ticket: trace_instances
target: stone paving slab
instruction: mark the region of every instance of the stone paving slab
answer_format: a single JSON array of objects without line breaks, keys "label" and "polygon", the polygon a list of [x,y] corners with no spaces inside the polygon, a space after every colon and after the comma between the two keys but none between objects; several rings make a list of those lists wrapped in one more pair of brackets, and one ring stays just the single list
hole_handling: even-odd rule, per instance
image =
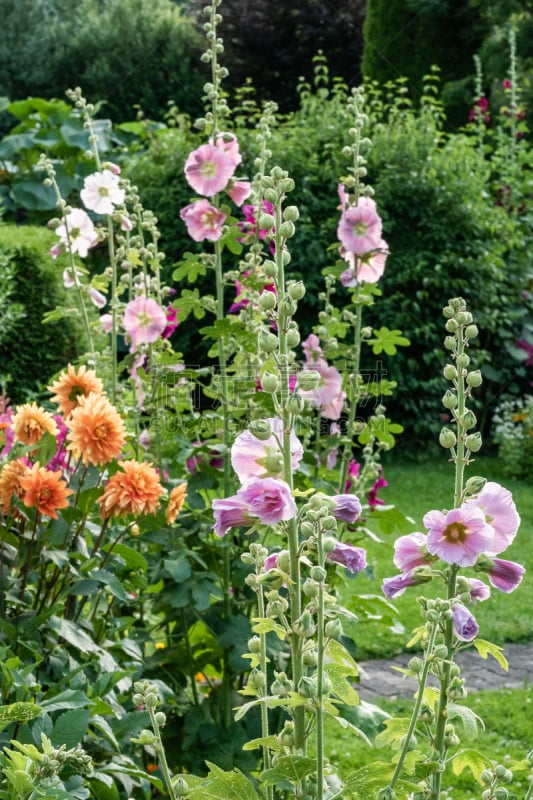
[{"label": "stone paving slab", "polygon": [[[492,656],[484,660],[474,649],[457,654],[457,662],[461,667],[469,691],[494,690],[501,688],[526,688],[533,685],[533,644],[508,643],[504,647],[503,652],[509,664],[509,670],[505,671]],[[414,654],[404,653],[390,660],[378,659],[359,663],[360,677],[357,689],[362,699],[372,702],[381,697],[391,698],[412,695],[419,686],[415,680],[400,673],[395,668],[407,668],[408,662]],[[431,675],[427,685],[436,685],[435,678]]]}]

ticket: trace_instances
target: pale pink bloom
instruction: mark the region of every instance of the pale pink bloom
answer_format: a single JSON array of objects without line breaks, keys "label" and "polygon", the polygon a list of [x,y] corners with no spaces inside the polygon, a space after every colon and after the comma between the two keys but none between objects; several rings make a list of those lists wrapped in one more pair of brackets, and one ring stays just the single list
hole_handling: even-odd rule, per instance
[{"label": "pale pink bloom", "polygon": [[494,535],[494,529],[486,523],[484,514],[479,508],[464,505],[457,509],[453,509],[446,514],[436,510],[428,512],[423,518],[423,522],[428,531],[427,546],[429,553],[439,557],[445,562],[462,566],[473,566],[476,562],[478,555],[490,549]]},{"label": "pale pink bloom", "polygon": [[[268,439],[262,441],[256,437],[247,429],[237,436],[231,448],[231,463],[241,482],[244,483],[252,478],[280,477],[283,473],[283,458],[281,447],[283,440],[283,421],[278,418],[271,418],[266,421],[270,423],[272,434]],[[293,469],[297,468],[303,456],[303,447],[295,432],[291,431],[290,438],[291,464]]]},{"label": "pale pink bloom", "polygon": [[378,248],[381,240],[382,226],[381,219],[374,208],[368,203],[360,202],[358,206],[352,206],[342,212],[337,231],[338,237],[345,249],[357,255],[362,256]]},{"label": "pale pink bloom", "polygon": [[151,441],[149,432],[147,429],[143,429],[138,438],[138,443],[145,449],[149,449]]},{"label": "pale pink bloom", "polygon": [[494,538],[490,548],[486,550],[487,555],[497,555],[505,550],[513,541],[520,525],[521,519],[518,513],[510,491],[495,482],[487,482],[477,496],[469,499],[465,502],[465,506],[477,507],[481,509],[485,515],[486,521],[494,530]]},{"label": "pale pink bloom", "polygon": [[399,537],[394,544],[394,553],[393,562],[401,571],[406,572],[413,569],[415,567],[427,564],[430,559],[427,549],[427,536],[419,532],[413,532],[411,534]]},{"label": "pale pink bloom", "polygon": [[94,173],[88,176],[84,180],[84,187],[80,193],[80,197],[86,208],[98,214],[104,214],[108,215],[113,214],[116,205],[120,205],[124,202],[125,192],[120,186],[118,176],[108,169],[104,169],[103,171]]},{"label": "pale pink bloom", "polygon": [[[216,142],[216,146],[224,151],[225,154],[231,158],[235,168],[241,163],[242,159],[239,148],[238,140],[234,134],[226,132],[222,132],[217,135]],[[213,140],[210,138],[210,144],[213,144]]]},{"label": "pale pink bloom", "polygon": [[227,188],[227,192],[230,197],[237,206],[240,207],[244,201],[250,196],[252,189],[249,181],[237,180],[232,180]]},{"label": "pale pink bloom", "polygon": [[343,184],[338,184],[338,195],[340,200],[341,206],[341,210],[343,210],[350,205],[350,198],[348,193],[347,193]]},{"label": "pale pink bloom", "polygon": [[307,369],[317,371],[320,376],[320,381],[317,387],[311,390],[303,390],[299,393],[304,399],[308,399],[313,406],[320,409],[321,416],[327,419],[336,420],[340,417],[344,406],[344,402],[346,395],[342,388],[342,377],[336,368],[327,364],[322,358],[312,363],[305,364]]},{"label": "pale pink bloom", "polygon": [[349,572],[356,573],[361,572],[366,566],[366,551],[362,548],[343,542],[337,541],[333,550],[326,555],[326,560],[344,566]]},{"label": "pale pink bloom", "polygon": [[328,452],[326,458],[326,469],[330,470],[334,469],[336,465],[338,456],[338,448],[331,448]]},{"label": "pale pink bloom", "polygon": [[131,231],[133,228],[133,224],[130,218],[123,214],[120,217],[120,224],[121,230],[126,231]]},{"label": "pale pink bloom", "polygon": [[484,601],[490,597],[490,588],[483,581],[473,578],[469,579],[470,587],[470,594],[472,602],[480,601]]},{"label": "pale pink bloom", "polygon": [[55,231],[61,241],[61,243],[68,252],[74,253],[78,253],[81,258],[86,257],[90,248],[97,244],[98,238],[96,230],[90,218],[83,209],[73,209],[64,217],[64,222],[57,227]]},{"label": "pale pink bloom", "polygon": [[292,518],[297,514],[297,507],[288,485],[283,481],[270,478],[254,478],[239,490],[235,496],[213,501],[212,506],[215,519],[214,531],[219,536],[223,536],[230,528],[235,527],[249,526],[257,522],[267,525],[274,525]]},{"label": "pale pink bloom", "polygon": [[343,521],[349,524],[353,524],[357,520],[361,513],[362,509],[359,499],[354,494],[339,494],[331,498],[335,501],[335,506],[332,512],[333,516],[338,520]]},{"label": "pale pink bloom", "polygon": [[469,610],[465,606],[460,603],[455,603],[452,609],[453,627],[455,636],[462,641],[470,642],[475,638],[479,630],[478,624],[476,620]]},{"label": "pale pink bloom", "polygon": [[61,244],[56,244],[51,247],[49,253],[52,258],[55,259],[63,252],[63,248],[62,248]]},{"label": "pale pink bloom", "polygon": [[165,311],[153,299],[140,296],[126,305],[123,321],[125,330],[131,339],[133,352],[139,345],[154,342],[160,337],[166,326],[167,322]]},{"label": "pale pink bloom", "polygon": [[523,566],[515,562],[495,558],[490,560],[490,564],[482,570],[487,572],[489,581],[494,587],[505,593],[510,593],[520,585],[526,570]]},{"label": "pale pink bloom", "polygon": [[103,331],[106,334],[111,332],[113,324],[113,318],[112,314],[104,314],[100,316],[99,321]]},{"label": "pale pink bloom", "polygon": [[212,144],[205,144],[190,153],[185,163],[185,176],[190,186],[200,194],[210,197],[225,189],[235,170],[236,165],[231,155],[226,152],[223,148]]},{"label": "pale pink bloom", "polygon": [[207,199],[203,199],[189,204],[180,211],[180,217],[185,222],[188,233],[194,241],[200,242],[205,239],[209,241],[215,241],[219,240],[222,234],[222,227],[227,216],[221,211],[209,203]]},{"label": "pale pink bloom", "polygon": [[121,170],[120,166],[111,162],[107,162],[104,164],[104,168],[110,171],[115,175],[119,175],[121,174]]},{"label": "pale pink bloom", "polygon": [[302,348],[308,365],[309,364],[323,358],[323,351],[320,345],[320,341],[316,334],[312,333],[308,335],[307,339],[302,342]]},{"label": "pale pink bloom", "polygon": [[[68,268],[63,271],[63,284],[65,288],[72,288],[76,286],[76,281],[74,277],[74,271],[70,268]],[[83,273],[79,269],[75,269],[75,275],[78,279],[78,283]]]},{"label": "pale pink bloom", "polygon": [[95,306],[99,309],[103,308],[106,305],[107,301],[106,297],[100,292],[93,287],[89,287],[88,293],[91,300]]},{"label": "pale pink bloom", "polygon": [[355,254],[346,250],[341,246],[340,253],[350,266],[341,275],[340,280],[343,286],[350,288],[362,283],[373,283],[377,282],[384,272],[388,251],[388,244],[381,238],[376,249],[376,250],[367,253],[360,258],[356,258]]}]

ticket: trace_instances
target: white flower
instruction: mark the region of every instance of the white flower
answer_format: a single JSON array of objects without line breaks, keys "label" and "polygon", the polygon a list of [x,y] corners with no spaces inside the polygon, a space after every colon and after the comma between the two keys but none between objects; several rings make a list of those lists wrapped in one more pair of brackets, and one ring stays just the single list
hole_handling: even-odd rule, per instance
[{"label": "white flower", "polygon": [[106,297],[100,292],[93,287],[89,287],[88,292],[91,300],[95,306],[99,309],[103,308],[106,305],[107,301]]},{"label": "white flower", "polygon": [[119,178],[108,169],[94,173],[86,177],[84,181],[84,187],[81,191],[80,196],[86,208],[98,214],[113,214],[115,206],[123,203],[125,194],[124,190],[119,186]]},{"label": "white flower", "polygon": [[86,257],[90,248],[98,242],[98,238],[96,230],[91,220],[85,211],[81,209],[74,209],[66,215],[63,223],[58,226],[55,231],[66,250],[73,253],[77,253],[82,257]]}]

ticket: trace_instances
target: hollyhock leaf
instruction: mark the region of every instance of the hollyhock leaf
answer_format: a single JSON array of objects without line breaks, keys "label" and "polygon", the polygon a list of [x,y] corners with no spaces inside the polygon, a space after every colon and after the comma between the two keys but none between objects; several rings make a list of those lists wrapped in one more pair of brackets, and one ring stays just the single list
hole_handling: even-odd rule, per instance
[{"label": "hollyhock leaf", "polygon": [[313,774],[316,768],[316,760],[307,756],[283,756],[276,762],[276,766],[270,769],[264,770],[261,774],[261,781],[267,785],[275,785],[288,780],[294,785],[308,775]]},{"label": "hollyhock leaf", "polygon": [[165,559],[163,563],[166,571],[176,583],[181,583],[189,578],[191,574],[191,567],[186,555],[181,555],[174,559]]},{"label": "hollyhock leaf", "polygon": [[374,330],[374,334],[375,338],[368,339],[368,344],[372,345],[373,354],[378,355],[384,352],[388,355],[395,355],[397,351],[397,346],[406,346],[410,345],[410,340],[403,336],[401,330],[390,330],[386,327],[382,327],[378,330]]},{"label": "hollyhock leaf", "polygon": [[179,267],[174,270],[172,274],[172,277],[175,282],[179,282],[186,278],[189,283],[195,283],[198,277],[206,275],[207,267],[192,254],[186,253]]},{"label": "hollyhock leaf", "polygon": [[463,749],[451,759],[452,768],[455,775],[460,775],[466,768],[470,769],[476,781],[482,785],[481,774],[485,769],[492,766],[491,760],[483,754],[476,750],[472,749]]},{"label": "hollyhock leaf", "polygon": [[449,720],[454,719],[460,719],[463,726],[466,739],[471,740],[476,739],[478,735],[478,723],[484,731],[485,726],[483,720],[469,708],[460,704],[448,703],[447,706],[447,716]]},{"label": "hollyhock leaf", "polygon": [[502,649],[504,648],[482,639],[475,639],[473,643],[476,649],[482,658],[487,659],[488,655],[491,655],[505,671],[508,671],[509,665]]}]

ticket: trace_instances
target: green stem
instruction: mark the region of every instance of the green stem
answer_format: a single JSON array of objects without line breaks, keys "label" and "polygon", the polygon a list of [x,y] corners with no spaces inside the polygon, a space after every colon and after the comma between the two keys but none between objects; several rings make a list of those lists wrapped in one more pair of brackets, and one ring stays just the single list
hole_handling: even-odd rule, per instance
[{"label": "green stem", "polygon": [[[265,677],[267,674],[267,664],[266,633],[260,633],[260,650],[259,654],[260,660],[260,668]],[[266,703],[261,703],[261,726],[262,736],[265,740],[269,735],[269,727],[268,708]],[[259,584],[258,595],[258,614],[261,619],[266,617],[263,586]],[[266,745],[262,747],[263,759],[263,770],[271,769],[271,755],[269,747]],[[274,796],[274,791],[272,785],[266,786],[267,800],[273,800]]]},{"label": "green stem", "polygon": [[111,312],[112,316],[111,339],[111,366],[112,370],[111,387],[111,398],[113,403],[116,403],[117,387],[118,357],[118,349],[117,345],[118,339],[117,332],[118,322],[117,317],[118,297],[117,288],[118,284],[117,267],[114,249],[114,242],[113,221],[111,216],[107,216],[108,232],[108,248],[110,264],[112,273],[111,288]]},{"label": "green stem", "polygon": [[410,748],[410,742],[414,733],[424,696],[424,692],[429,672],[438,626],[439,625],[432,625],[427,648],[425,652],[425,658],[421,675],[415,703],[412,713],[407,733],[404,740],[404,744],[398,760],[396,764],[394,772],[389,785],[392,790],[400,776],[405,759]]},{"label": "green stem", "polygon": [[156,714],[153,708],[149,707],[150,718],[153,729],[158,741],[157,748],[160,765],[168,792],[171,800],[178,800],[177,796],[174,789],[172,781],[172,777],[169,769],[165,751],[162,740],[159,724],[156,718]]},{"label": "green stem", "polygon": [[340,469],[340,474],[339,493],[344,493],[348,472],[349,461],[352,455],[352,450],[354,434],[354,427],[360,394],[359,378],[361,353],[362,309],[359,293],[359,286],[356,286],[354,294],[354,301],[356,309],[356,318],[354,332],[354,349],[349,389],[354,390],[350,398],[350,405],[348,417],[346,424],[346,435],[348,440],[344,446]]},{"label": "green stem", "polygon": [[[323,705],[324,685],[323,679],[325,639],[324,632],[325,618],[324,585],[320,580],[317,601],[317,666],[316,670],[317,680],[316,736],[316,761],[317,767],[316,776],[317,788],[316,800],[323,800],[324,782],[324,709]],[[324,568],[324,555],[322,535],[319,530],[317,541],[317,560],[320,567]]]}]

